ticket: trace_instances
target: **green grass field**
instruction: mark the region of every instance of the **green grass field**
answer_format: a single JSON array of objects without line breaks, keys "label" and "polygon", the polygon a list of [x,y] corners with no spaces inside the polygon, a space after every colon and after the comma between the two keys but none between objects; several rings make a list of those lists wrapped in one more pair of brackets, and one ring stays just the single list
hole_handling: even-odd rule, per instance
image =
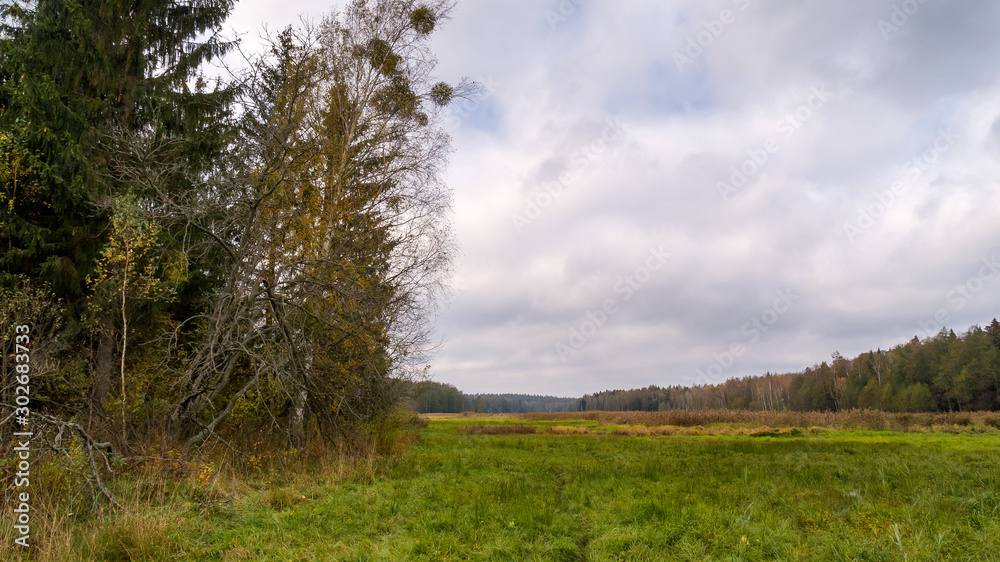
[{"label": "green grass field", "polygon": [[[511,418],[433,419],[402,458],[382,461],[371,471],[329,471],[322,477],[272,475],[265,486],[233,495],[230,503],[197,502],[178,496],[127,521],[91,520],[89,533],[74,549],[85,559],[340,560],[1000,560],[1000,433],[904,433],[818,430],[767,432],[762,435],[623,435],[621,426],[602,426],[591,420],[530,421]],[[536,433],[480,434],[486,425],[529,426]]]}]

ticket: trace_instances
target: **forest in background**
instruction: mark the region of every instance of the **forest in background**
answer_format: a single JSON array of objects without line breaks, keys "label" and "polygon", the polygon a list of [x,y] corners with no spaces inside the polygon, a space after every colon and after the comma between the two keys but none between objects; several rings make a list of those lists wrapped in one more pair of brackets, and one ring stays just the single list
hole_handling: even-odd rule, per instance
[{"label": "forest in background", "polygon": [[536,395],[514,394],[465,394],[453,385],[431,381],[423,381],[416,384],[413,395],[411,406],[417,413],[459,413],[464,412],[491,413],[569,412],[578,410],[578,399]]},{"label": "forest in background", "polygon": [[974,325],[961,335],[945,328],[935,336],[921,340],[916,337],[891,349],[870,351],[849,359],[835,352],[831,360],[798,372],[731,379],[716,385],[656,387],[630,390],[612,390],[585,395],[579,399],[578,410],[638,410],[711,409],[817,411],[837,411],[851,409],[875,409],[898,412],[1000,411],[1000,323],[995,319],[985,329]]},{"label": "forest in background", "polygon": [[[627,390],[607,390],[572,399],[510,395],[486,395],[482,402],[474,395],[466,396],[453,386],[436,383],[421,383],[415,404],[417,412],[508,412],[591,411],[744,410],[769,411],[832,411],[864,409],[907,412],[1000,411],[1000,323],[995,319],[985,329],[975,325],[959,336],[953,330],[943,329],[934,337],[921,340],[916,338],[887,350],[876,349],[848,359],[835,352],[832,359],[799,372],[735,378],[713,385],[650,387]],[[573,404],[567,410],[561,409],[571,399]]]}]

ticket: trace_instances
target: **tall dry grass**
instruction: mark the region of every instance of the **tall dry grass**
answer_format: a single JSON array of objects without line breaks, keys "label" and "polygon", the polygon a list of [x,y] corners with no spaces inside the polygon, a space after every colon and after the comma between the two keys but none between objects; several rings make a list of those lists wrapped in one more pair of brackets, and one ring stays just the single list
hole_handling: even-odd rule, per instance
[{"label": "tall dry grass", "polygon": [[0,561],[15,560],[65,561],[88,560],[154,560],[178,557],[176,529],[189,528],[206,513],[213,510],[233,512],[248,502],[261,502],[278,509],[306,500],[299,489],[318,486],[333,487],[344,481],[373,482],[383,464],[404,452],[416,439],[416,429],[427,423],[412,416],[389,420],[350,440],[331,444],[320,440],[306,450],[287,450],[279,440],[265,441],[263,433],[246,435],[246,453],[238,454],[222,446],[185,459],[173,448],[161,456],[131,457],[122,461],[105,481],[121,508],[114,508],[100,496],[95,500],[88,486],[65,465],[60,457],[39,455],[31,470],[31,548],[27,550],[13,542],[18,535],[14,528],[10,490],[6,490],[4,515],[0,519]]},{"label": "tall dry grass", "polygon": [[967,428],[972,431],[993,432],[1000,430],[1000,412],[903,413],[894,413],[868,409],[860,410],[855,409],[837,412],[788,412],[729,410],[678,410],[653,412],[637,411],[613,412],[600,411],[521,414],[524,419],[557,421],[564,420],[591,420],[603,424],[618,425],[669,426],[689,427],[722,424],[750,427],[762,426],[771,427],[804,428],[817,427],[845,430],[904,431],[921,430],[931,430],[935,428]]}]

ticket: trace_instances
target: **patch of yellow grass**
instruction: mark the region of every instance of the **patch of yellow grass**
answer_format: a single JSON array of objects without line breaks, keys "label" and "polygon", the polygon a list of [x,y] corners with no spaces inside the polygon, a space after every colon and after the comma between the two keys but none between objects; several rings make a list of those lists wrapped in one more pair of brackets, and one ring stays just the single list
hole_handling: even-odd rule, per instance
[{"label": "patch of yellow grass", "polygon": [[558,434],[583,434],[592,433],[587,428],[575,426],[555,426],[550,428],[550,432]]}]

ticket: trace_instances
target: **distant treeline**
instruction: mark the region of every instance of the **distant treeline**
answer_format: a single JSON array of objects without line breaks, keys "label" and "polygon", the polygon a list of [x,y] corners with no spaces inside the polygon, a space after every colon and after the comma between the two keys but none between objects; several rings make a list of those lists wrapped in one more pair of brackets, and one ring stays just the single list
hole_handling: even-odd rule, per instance
[{"label": "distant treeline", "polygon": [[465,394],[452,385],[429,381],[418,383],[414,396],[414,409],[420,413],[457,413],[465,411],[473,411],[479,413],[517,413],[540,412],[558,412],[575,411],[578,407],[578,399],[546,396],[515,394]]},{"label": "distant treeline", "polygon": [[800,372],[731,379],[720,384],[689,387],[674,386],[663,388],[655,386],[631,390],[611,390],[583,396],[576,407],[580,410],[626,411],[630,410],[657,411],[683,409],[728,409],[814,411],[835,411],[854,408],[877,409],[896,412],[942,412],[976,410],[1000,410],[1000,323],[995,319],[984,329],[975,325],[962,335],[957,335],[951,330],[943,330],[934,337],[920,340],[916,337],[889,350],[870,351],[848,360],[835,352],[830,363],[824,362]]},{"label": "distant treeline", "polygon": [[995,319],[984,329],[977,325],[960,335],[946,328],[932,338],[921,340],[916,337],[891,349],[870,351],[848,360],[835,351],[832,359],[799,372],[736,378],[714,385],[650,387],[627,390],[610,390],[585,395],[578,399],[525,395],[466,395],[453,386],[429,381],[417,384],[414,401],[416,411],[441,413],[469,411],[484,413],[513,413],[579,411],[657,411],[680,410],[835,411],[851,409],[869,409],[900,412],[1000,411],[1000,323]]}]

